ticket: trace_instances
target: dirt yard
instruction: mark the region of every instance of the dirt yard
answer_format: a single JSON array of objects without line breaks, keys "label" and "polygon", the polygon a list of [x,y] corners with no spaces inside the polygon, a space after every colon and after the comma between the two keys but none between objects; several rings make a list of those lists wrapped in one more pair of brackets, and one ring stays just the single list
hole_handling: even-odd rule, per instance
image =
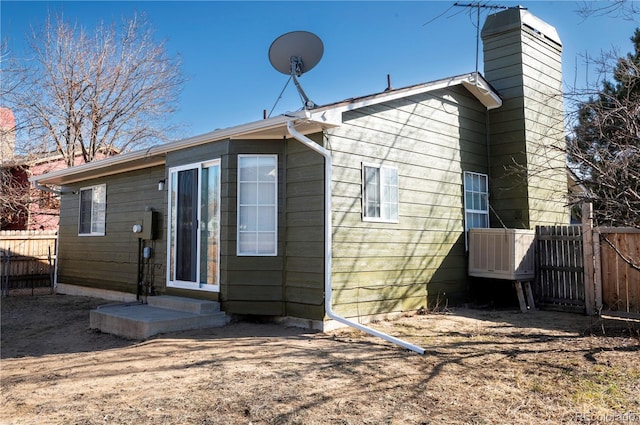
[{"label": "dirt yard", "polygon": [[459,309],[439,314],[418,315],[374,324],[376,328],[427,348],[422,356],[348,328],[325,334],[261,323],[235,323],[224,328],[166,334],[144,341],[131,341],[89,330],[89,310],[105,301],[81,297],[49,295],[2,298],[1,308],[1,380],[0,423],[5,424],[418,424],[479,424],[640,423],[640,324],[605,320],[577,315],[539,311],[528,313]]}]

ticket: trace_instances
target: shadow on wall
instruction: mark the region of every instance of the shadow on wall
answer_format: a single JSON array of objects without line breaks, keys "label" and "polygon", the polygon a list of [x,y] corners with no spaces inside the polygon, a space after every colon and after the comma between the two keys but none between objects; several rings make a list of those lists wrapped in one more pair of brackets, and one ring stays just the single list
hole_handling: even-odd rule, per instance
[{"label": "shadow on wall", "polygon": [[[334,299],[337,312],[347,317],[393,312],[409,311],[432,306],[436,303],[453,305],[469,301],[469,292],[464,234],[463,171],[487,173],[485,110],[464,89],[454,87],[401,100],[362,111],[355,111],[346,116],[343,130],[331,138],[331,146],[336,172],[334,176],[334,196],[337,200],[334,209]],[[362,220],[361,169],[363,162],[398,168],[399,200],[399,222],[371,222]],[[357,145],[358,156],[349,147]],[[378,130],[373,138],[369,128]]]}]

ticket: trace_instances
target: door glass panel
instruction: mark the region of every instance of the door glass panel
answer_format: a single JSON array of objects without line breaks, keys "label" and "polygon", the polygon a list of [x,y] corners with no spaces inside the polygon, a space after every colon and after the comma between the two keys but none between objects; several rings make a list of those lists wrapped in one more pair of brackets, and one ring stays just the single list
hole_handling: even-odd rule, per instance
[{"label": "door glass panel", "polygon": [[176,244],[175,251],[176,253],[175,280],[194,282],[196,281],[197,238],[195,232],[197,228],[197,169],[190,169],[177,172],[177,195],[176,232],[175,238]]},{"label": "door glass panel", "polygon": [[202,169],[201,198],[201,235],[200,242],[201,246],[200,251],[200,284],[214,285],[218,283],[218,276],[219,226],[219,214],[220,166],[217,164]]},{"label": "door glass panel", "polygon": [[175,280],[176,258],[176,245],[175,241],[176,233],[176,223],[177,201],[177,173],[173,171],[170,175],[169,202],[169,220],[170,218],[168,235],[169,241],[169,249],[168,269],[169,276],[168,280],[171,282]]},{"label": "door glass panel", "polygon": [[190,289],[218,290],[219,280],[220,210],[220,160],[213,160],[208,162],[180,167],[170,171],[168,245],[168,284],[171,286]]}]

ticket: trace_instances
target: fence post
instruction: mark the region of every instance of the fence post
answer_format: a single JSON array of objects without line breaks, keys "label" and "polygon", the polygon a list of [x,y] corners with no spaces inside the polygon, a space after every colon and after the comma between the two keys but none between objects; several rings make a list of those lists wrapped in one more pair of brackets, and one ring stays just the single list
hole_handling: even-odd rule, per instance
[{"label": "fence post", "polygon": [[593,239],[594,261],[594,282],[595,298],[594,302],[599,316],[601,312],[603,307],[603,297],[602,274],[602,260],[601,256],[600,233],[599,228],[593,227]]},{"label": "fence post", "polygon": [[11,249],[9,248],[5,250],[0,250],[0,274],[1,296],[9,296],[9,279],[10,269]]},{"label": "fence post", "polygon": [[583,248],[584,269],[585,301],[585,313],[588,315],[595,315],[594,305],[595,303],[594,266],[594,252],[593,207],[591,203],[582,203],[582,226]]}]

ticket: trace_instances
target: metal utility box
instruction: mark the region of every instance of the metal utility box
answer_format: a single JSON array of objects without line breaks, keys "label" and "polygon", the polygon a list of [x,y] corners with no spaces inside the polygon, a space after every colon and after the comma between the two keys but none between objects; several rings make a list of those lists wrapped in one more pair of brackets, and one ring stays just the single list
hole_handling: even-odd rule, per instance
[{"label": "metal utility box", "polygon": [[535,230],[488,228],[474,228],[469,230],[469,266],[468,275],[478,277],[521,281],[532,280],[535,276]]},{"label": "metal utility box", "polygon": [[156,220],[157,212],[153,211],[145,211],[143,217],[142,231],[141,238],[145,240],[152,240],[156,238]]}]

